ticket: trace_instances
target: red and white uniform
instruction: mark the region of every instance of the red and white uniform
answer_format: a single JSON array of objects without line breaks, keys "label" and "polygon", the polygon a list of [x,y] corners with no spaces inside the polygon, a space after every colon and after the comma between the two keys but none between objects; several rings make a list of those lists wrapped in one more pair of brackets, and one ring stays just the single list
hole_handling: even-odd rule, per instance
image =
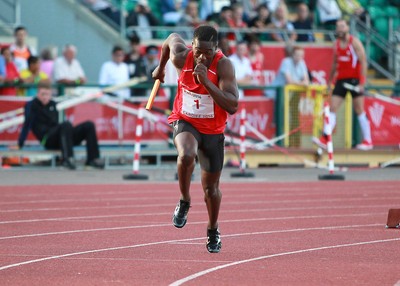
[{"label": "red and white uniform", "polygon": [[[256,53],[254,57],[249,57],[251,64],[251,65],[253,72],[253,78],[255,82],[254,83],[258,85],[265,85],[265,80],[263,74],[264,57],[262,53],[258,52],[259,53]],[[247,96],[261,96],[265,93],[264,92],[263,90],[250,89],[246,89],[245,91],[244,89],[244,95]]]},{"label": "red and white uniform", "polygon": [[[224,132],[227,119],[227,112],[216,104],[213,99],[209,94],[207,90],[202,84],[196,83],[195,79],[192,73],[195,65],[192,49],[188,54],[185,63],[178,80],[178,88],[171,115],[168,118],[168,122],[171,123],[177,120],[185,120],[198,130],[200,133],[207,134],[219,134]],[[219,79],[217,73],[217,66],[220,59],[225,55],[219,50],[215,55],[213,60],[208,70],[208,77],[214,84],[218,86]]]},{"label": "red and white uniform", "polygon": [[348,44],[345,48],[342,48],[340,44],[340,39],[336,40],[336,49],[337,71],[337,80],[344,79],[357,79],[361,80],[361,65],[358,57],[353,46],[353,38],[351,34],[349,39]]}]

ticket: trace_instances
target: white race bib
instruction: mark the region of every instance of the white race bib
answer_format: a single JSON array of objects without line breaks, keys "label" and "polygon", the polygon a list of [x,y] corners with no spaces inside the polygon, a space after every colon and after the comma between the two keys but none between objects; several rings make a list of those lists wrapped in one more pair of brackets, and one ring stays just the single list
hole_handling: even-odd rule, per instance
[{"label": "white race bib", "polygon": [[182,114],[192,118],[214,118],[214,102],[211,96],[207,94],[207,95],[194,93],[183,88],[182,89]]}]

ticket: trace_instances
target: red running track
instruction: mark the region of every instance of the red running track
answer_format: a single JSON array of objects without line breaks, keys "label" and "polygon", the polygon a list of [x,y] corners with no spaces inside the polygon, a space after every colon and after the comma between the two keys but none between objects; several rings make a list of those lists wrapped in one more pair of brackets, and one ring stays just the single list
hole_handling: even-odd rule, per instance
[{"label": "red running track", "polygon": [[207,216],[200,185],[194,182],[192,189],[192,207],[190,211],[188,224],[182,229],[175,229],[171,223],[171,216],[179,196],[176,183],[135,183],[131,185],[73,185],[0,187],[0,285],[234,285],[400,285],[400,230],[385,229],[388,208],[400,206],[399,182],[324,182],[292,183],[222,183],[223,201],[220,218],[223,246],[220,254],[209,254],[205,248]]}]

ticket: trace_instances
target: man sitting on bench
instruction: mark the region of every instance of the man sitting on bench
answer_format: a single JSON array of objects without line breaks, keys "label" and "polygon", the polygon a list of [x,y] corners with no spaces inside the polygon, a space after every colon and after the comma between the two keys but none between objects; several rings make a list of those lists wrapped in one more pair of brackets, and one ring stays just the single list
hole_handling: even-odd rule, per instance
[{"label": "man sitting on bench", "polygon": [[21,133],[18,140],[18,145],[21,150],[29,132],[31,130],[44,148],[51,150],[61,150],[62,156],[62,166],[72,170],[76,169],[74,161],[73,147],[81,144],[85,139],[86,143],[87,160],[85,166],[97,168],[104,168],[104,164],[99,159],[100,155],[95,126],[91,121],[84,122],[76,126],[72,126],[71,122],[65,121],[59,124],[59,114],[56,107],[56,102],[52,100],[52,94],[51,85],[44,83],[39,83],[38,87],[37,96],[32,100],[26,103],[24,113],[25,119]]}]

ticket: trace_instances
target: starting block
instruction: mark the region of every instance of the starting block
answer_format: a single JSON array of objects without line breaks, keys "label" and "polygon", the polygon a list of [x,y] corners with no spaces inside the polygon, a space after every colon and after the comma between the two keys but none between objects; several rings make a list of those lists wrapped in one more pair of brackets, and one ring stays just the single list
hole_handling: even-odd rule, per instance
[{"label": "starting block", "polygon": [[400,209],[389,209],[387,221],[386,228],[395,228],[399,229],[400,227]]}]

